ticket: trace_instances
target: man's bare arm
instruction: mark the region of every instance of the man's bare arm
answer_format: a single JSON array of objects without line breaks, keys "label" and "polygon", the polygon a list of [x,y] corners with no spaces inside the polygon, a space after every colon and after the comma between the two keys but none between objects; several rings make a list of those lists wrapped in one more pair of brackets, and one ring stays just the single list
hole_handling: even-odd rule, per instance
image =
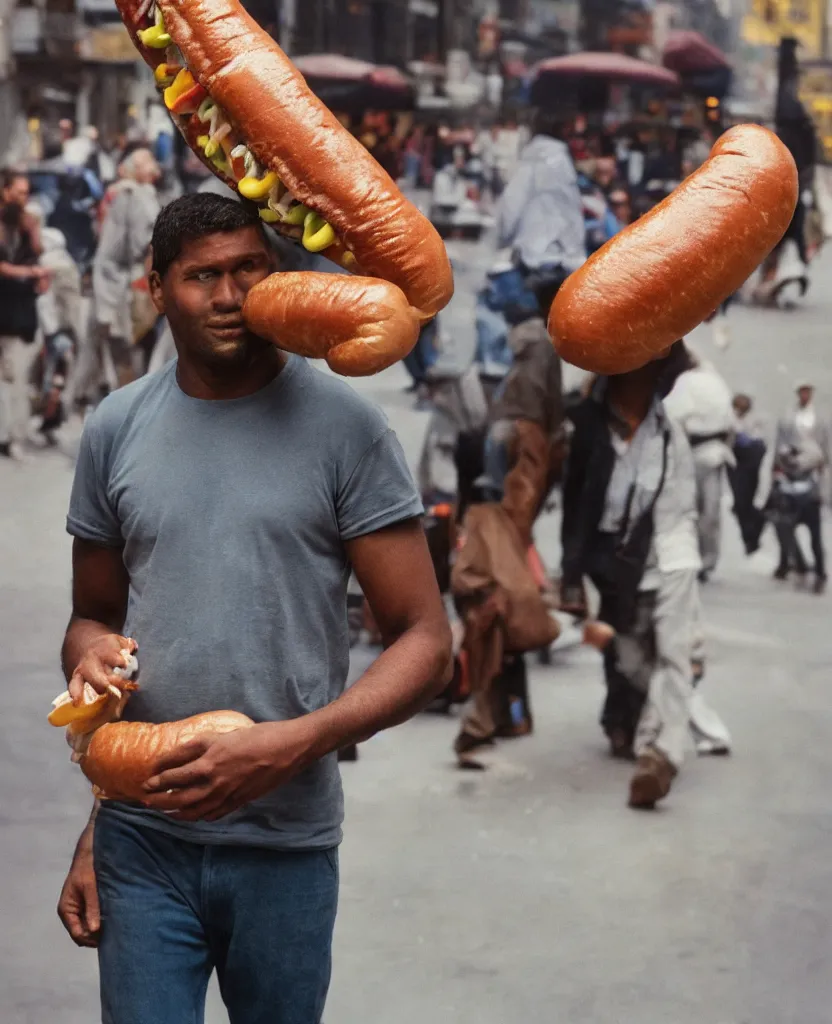
[{"label": "man's bare arm", "polygon": [[[73,542],[72,612],[61,652],[62,666],[74,698],[80,699],[84,683],[88,682],[97,689],[106,687],[112,680],[112,668],[124,663],[119,652],[126,641],[120,634],[125,618],[129,584],[120,549],[103,546],[76,538]],[[100,917],[93,858],[93,841],[98,805],[96,800],[89,819],[78,840],[70,869],[59,899],[58,914],[73,941],[80,946],[95,947],[98,943]]]},{"label": "man's bare arm", "polygon": [[385,651],[337,701],[303,719],[314,737],[309,760],[315,760],[340,747],[365,740],[382,729],[400,724],[425,707],[449,682],[452,672],[451,632],[420,520],[410,520],[347,543],[348,554],[384,640]]},{"label": "man's bare arm", "polygon": [[126,615],[129,581],[123,562],[121,549],[101,545],[75,538],[73,544],[72,614],[67,629],[61,653],[62,667],[74,698],[80,698],[83,683],[87,682],[100,692],[104,692],[111,681],[112,668],[125,664],[119,653],[125,645],[121,632]]}]

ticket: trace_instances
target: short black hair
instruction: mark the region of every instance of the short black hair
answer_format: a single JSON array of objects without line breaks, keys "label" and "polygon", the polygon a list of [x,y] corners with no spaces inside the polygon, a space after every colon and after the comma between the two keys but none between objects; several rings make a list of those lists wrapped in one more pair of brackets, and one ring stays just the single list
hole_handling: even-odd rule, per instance
[{"label": "short black hair", "polygon": [[179,256],[185,242],[194,241],[212,234],[238,231],[251,227],[257,228],[263,238],[264,244],[268,245],[264,229],[256,207],[213,193],[194,193],[184,195],[164,207],[156,219],[151,242],[152,256],[152,270],[164,277],[172,264]]}]

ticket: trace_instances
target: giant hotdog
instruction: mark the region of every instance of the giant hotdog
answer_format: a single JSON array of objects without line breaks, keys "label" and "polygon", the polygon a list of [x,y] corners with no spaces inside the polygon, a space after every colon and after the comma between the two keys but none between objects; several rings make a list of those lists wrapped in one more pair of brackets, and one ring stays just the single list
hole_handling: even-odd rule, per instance
[{"label": "giant hotdog", "polygon": [[[260,208],[260,217],[278,231],[359,276],[349,285],[343,284],[330,302],[319,290],[315,324],[322,348],[332,332],[339,353],[335,368],[356,375],[373,372],[399,359],[413,347],[421,324],[447,305],[453,290],[452,272],[444,246],[433,226],[402,194],[384,170],[309,89],[301,75],[280,48],[234,0],[116,0],[120,14],[144,60],[152,67],[167,110],[190,146],[218,177]],[[243,317],[257,322],[259,333],[291,352],[305,345],[295,334],[299,318],[283,319],[288,304],[280,282],[271,281],[267,288],[254,287],[247,300]],[[376,297],[383,293],[385,318],[370,324],[344,306],[353,296],[361,303],[369,278],[373,278]],[[353,330],[359,356],[348,357],[351,338],[344,338],[345,327]],[[288,281],[285,288],[297,297],[297,286]]]},{"label": "giant hotdog", "polygon": [[231,732],[254,724],[246,715],[227,710],[207,712],[177,721],[159,724],[120,720],[129,696],[139,687],[131,678],[139,667],[134,655],[135,646],[124,637],[124,668],[115,668],[114,675],[119,681],[110,685],[105,693],[97,693],[88,682],[83,685],[80,699],[74,702],[66,690],[55,699],[48,720],[55,727],[66,727],[66,738],[73,751],[72,760],[79,764],[100,798],[141,801],[145,796],[142,786],[154,773],[157,762],[180,746],[202,735]]},{"label": "giant hotdog", "polygon": [[130,691],[135,685],[127,684],[120,696],[116,693],[98,694],[86,683],[81,701],[75,705],[65,693],[56,698],[49,719],[50,725],[66,726],[67,739],[74,752],[73,758],[94,786],[97,797],[133,801],[144,799],[143,785],[152,775],[159,759],[169,754],[179,746],[203,735],[226,733],[254,725],[246,715],[227,710],[207,712],[177,721],[159,724],[119,720]]},{"label": "giant hotdog", "polygon": [[736,291],[782,238],[794,213],[798,192],[797,170],[791,154],[773,133],[754,124],[732,128],[716,142],[706,163],[649,213],[611,239],[562,285],[550,310],[548,328],[558,352],[570,363],[597,373],[621,373],[640,367],[658,356],[715,311],[724,300]]},{"label": "giant hotdog", "polygon": [[154,773],[158,761],[182,745],[205,735],[226,733],[253,726],[252,720],[240,713],[226,710],[202,713],[179,721],[156,724],[143,722],[121,721],[103,725],[94,732],[86,751],[80,759],[81,770],[94,785],[98,796],[109,799],[143,801],[146,796],[143,786]]}]

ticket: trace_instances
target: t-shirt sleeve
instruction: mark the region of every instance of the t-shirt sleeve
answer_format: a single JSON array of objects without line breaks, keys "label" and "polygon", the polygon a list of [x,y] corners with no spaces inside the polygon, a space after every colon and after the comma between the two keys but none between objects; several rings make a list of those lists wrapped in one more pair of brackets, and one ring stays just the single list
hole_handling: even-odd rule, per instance
[{"label": "t-shirt sleeve", "polygon": [[366,450],[339,490],[336,503],[339,532],[343,540],[350,540],[423,513],[423,506],[398,439],[392,429],[387,429]]},{"label": "t-shirt sleeve", "polygon": [[76,467],[67,520],[67,531],[74,537],[110,546],[120,546],[123,542],[118,519],[107,494],[107,484],[100,459],[96,457],[97,429],[92,419],[83,433]]}]

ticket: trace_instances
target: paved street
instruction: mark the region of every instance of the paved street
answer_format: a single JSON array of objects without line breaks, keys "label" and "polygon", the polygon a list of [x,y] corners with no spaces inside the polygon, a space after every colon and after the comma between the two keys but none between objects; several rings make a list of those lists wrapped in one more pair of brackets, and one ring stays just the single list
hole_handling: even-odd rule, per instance
[{"label": "paved street", "polygon": [[[750,561],[741,557],[736,528],[725,507],[725,557],[705,593],[709,655],[705,692],[733,731],[735,752],[730,760],[690,760],[665,808],[647,816],[624,807],[629,767],[609,760],[596,721],[601,692],[600,658],[594,651],[568,647],[548,667],[531,669],[536,734],[502,747],[498,766],[489,774],[460,774],[452,768],[453,721],[426,715],[363,746],[359,763],[346,765],[347,821],[334,976],[326,1024],[830,1024],[832,1001],[830,902],[832,898],[832,751],[830,601],[772,581],[774,538]],[[0,759],[5,784],[0,845],[5,884],[0,951],[0,1020],[5,1024],[88,1024],[97,1019],[95,955],[75,949],[60,928],[53,907],[91,799],[59,733],[44,722],[51,698],[63,687],[56,660],[68,610],[69,544],[62,527],[71,475],[71,444],[66,453],[45,452],[24,468],[0,463],[0,670],[6,726]],[[806,310],[791,315],[740,308],[730,311],[734,343],[726,353],[715,353],[704,330],[693,340],[736,388],[750,391],[771,420],[792,398],[792,386],[801,375],[817,382],[819,407],[832,409],[831,258],[823,259]],[[454,343],[445,359],[464,361],[471,346],[470,294],[487,259],[487,250],[451,245],[463,287],[444,323]],[[358,386],[385,406],[413,461],[428,417],[412,411],[403,371],[397,368]],[[555,515],[539,526],[540,549],[551,562],[558,558]],[[217,1024],[227,1018],[212,990],[208,1021]]]}]

